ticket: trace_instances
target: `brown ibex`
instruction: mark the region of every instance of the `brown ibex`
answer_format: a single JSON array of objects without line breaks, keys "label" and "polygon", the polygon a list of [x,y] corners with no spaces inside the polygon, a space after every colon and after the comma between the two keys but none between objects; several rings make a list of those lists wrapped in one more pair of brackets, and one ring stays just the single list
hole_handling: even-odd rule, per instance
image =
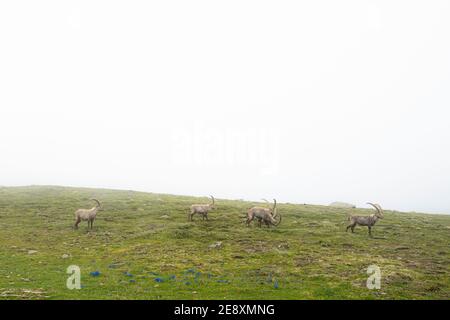
[{"label": "brown ibex", "polygon": [[[277,226],[280,224],[281,220],[281,215],[277,213],[276,207],[277,203],[276,204],[276,199],[272,199],[274,200],[274,204],[273,208],[255,207],[253,207],[247,211],[247,218],[246,223],[248,227],[252,221],[256,218],[258,220],[259,226],[260,228],[261,226],[263,221],[265,223],[268,228],[272,225]],[[278,214],[279,218],[278,223],[275,218]]]},{"label": "brown ibex", "polygon": [[74,227],[76,229],[78,229],[78,226],[81,221],[88,221],[88,229],[90,226],[91,230],[93,228],[93,224],[96,217],[97,213],[101,208],[101,205],[99,201],[95,199],[91,199],[91,200],[96,202],[96,206],[90,209],[78,209],[75,213],[76,221]]},{"label": "brown ibex", "polygon": [[188,216],[188,221],[193,221],[193,217],[196,213],[202,215],[203,220],[208,220],[208,212],[214,209],[215,209],[215,200],[213,196],[209,196],[213,199],[211,204],[195,204],[191,205],[190,212]]},{"label": "brown ibex", "polygon": [[372,238],[372,234],[371,230],[378,220],[384,218],[383,214],[383,210],[379,204],[367,203],[368,204],[372,206],[376,209],[376,213],[372,214],[368,216],[358,216],[350,215],[348,219],[350,223],[347,227],[346,230],[347,232],[350,227],[352,232],[353,234],[354,232],[354,228],[358,225],[363,226],[367,226],[369,234]]}]

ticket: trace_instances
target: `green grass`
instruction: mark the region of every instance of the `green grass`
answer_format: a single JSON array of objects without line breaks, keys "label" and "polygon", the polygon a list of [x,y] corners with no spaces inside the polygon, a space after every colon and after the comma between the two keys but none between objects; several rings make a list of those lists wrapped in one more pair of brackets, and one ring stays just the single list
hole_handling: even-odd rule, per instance
[{"label": "green grass", "polygon": [[[357,227],[355,235],[344,231],[349,213],[370,214],[372,210],[358,209],[340,209],[322,206],[279,204],[279,210],[284,219],[278,228],[244,227],[244,212],[255,203],[217,199],[218,208],[210,214],[210,221],[203,221],[197,216],[193,222],[186,222],[190,203],[210,200],[189,197],[124,191],[52,187],[21,187],[17,188],[0,188],[0,299],[450,299],[450,216],[404,213],[385,211],[385,217],[373,228],[374,238],[368,238],[367,228]],[[92,231],[87,230],[87,223],[82,223],[79,230],[73,230],[74,211],[81,207],[90,207],[94,204],[88,200],[93,197],[102,201],[104,208],[99,214]],[[67,290],[66,284],[68,265],[77,265],[81,268],[83,289],[79,290]],[[382,270],[381,290],[366,289],[367,266],[377,264]],[[208,246],[220,240],[222,248],[213,249]],[[100,276],[94,277],[89,274],[99,270]],[[64,253],[71,257],[63,260]],[[164,279],[160,284],[155,278]]]}]

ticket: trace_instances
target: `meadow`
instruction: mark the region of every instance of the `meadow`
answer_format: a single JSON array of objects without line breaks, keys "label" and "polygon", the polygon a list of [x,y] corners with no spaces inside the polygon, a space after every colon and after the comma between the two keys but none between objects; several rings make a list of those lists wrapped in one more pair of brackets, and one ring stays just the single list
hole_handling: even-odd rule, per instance
[{"label": "meadow", "polygon": [[[373,214],[373,209],[336,208],[316,205],[279,203],[278,212],[284,217],[279,227],[245,227],[245,211],[257,203],[237,200],[216,199],[217,209],[210,213],[208,222],[195,215],[193,223],[186,221],[190,203],[209,203],[209,198],[99,189],[33,186],[29,187],[0,187],[0,299],[293,299],[450,299],[450,216],[399,212],[385,210],[384,219],[379,221],[373,230],[374,238],[369,238],[366,227],[357,227],[354,234],[345,231],[348,214]],[[86,222],[81,223],[78,230],[73,229],[75,209],[93,207],[92,197],[99,199],[103,205],[92,230],[88,230]],[[371,291],[366,287],[367,269],[370,265],[377,265],[381,270],[381,289]],[[80,266],[82,289],[70,290],[66,287],[67,269],[71,265]]]}]

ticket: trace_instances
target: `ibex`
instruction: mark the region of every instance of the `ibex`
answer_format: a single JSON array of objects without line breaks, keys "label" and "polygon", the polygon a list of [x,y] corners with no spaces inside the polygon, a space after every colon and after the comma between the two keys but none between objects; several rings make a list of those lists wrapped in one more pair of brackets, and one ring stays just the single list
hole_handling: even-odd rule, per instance
[{"label": "ibex", "polygon": [[75,213],[76,221],[74,227],[76,229],[78,229],[78,224],[82,221],[88,221],[88,229],[90,226],[91,230],[93,228],[93,224],[96,217],[97,213],[101,208],[101,205],[99,201],[95,199],[91,199],[91,200],[96,202],[96,206],[90,209],[78,209]]},{"label": "ibex", "polygon": [[213,199],[211,204],[195,204],[191,205],[190,212],[188,216],[188,221],[192,221],[195,214],[201,214],[203,219],[204,220],[208,220],[208,212],[214,209],[215,209],[215,200],[213,196],[209,196]]},{"label": "ibex", "polygon": [[383,210],[379,204],[367,203],[375,208],[377,212],[368,216],[356,216],[350,215],[348,219],[349,219],[350,224],[347,226],[346,230],[347,232],[350,227],[353,234],[354,230],[354,229],[356,225],[365,226],[367,226],[369,234],[372,238],[372,234],[371,229],[376,223],[379,219],[383,219]]},{"label": "ibex", "polygon": [[[276,204],[276,199],[272,199],[274,200],[274,204],[273,208],[255,207],[253,207],[247,211],[247,218],[246,223],[248,227],[250,224],[255,218],[258,219],[259,225],[259,227],[261,227],[263,220],[267,227],[269,227],[272,225],[277,226],[280,224],[281,220],[281,216],[277,212],[276,208],[277,202]],[[278,214],[280,220],[277,222],[275,218]]]}]

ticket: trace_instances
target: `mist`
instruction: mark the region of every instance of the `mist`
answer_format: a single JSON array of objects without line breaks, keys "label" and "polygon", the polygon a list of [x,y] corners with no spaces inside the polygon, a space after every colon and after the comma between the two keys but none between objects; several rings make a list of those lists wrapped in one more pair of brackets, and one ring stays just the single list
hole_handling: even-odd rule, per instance
[{"label": "mist", "polygon": [[0,186],[56,185],[128,189],[152,192],[253,200],[276,198],[280,202],[324,204],[342,200],[363,207],[367,201],[378,202],[387,209],[436,213],[450,213],[449,183],[450,179],[450,41],[450,3],[446,1],[330,1],[228,1],[223,3],[207,1],[121,2],[115,1],[11,1],[0,4]]}]

